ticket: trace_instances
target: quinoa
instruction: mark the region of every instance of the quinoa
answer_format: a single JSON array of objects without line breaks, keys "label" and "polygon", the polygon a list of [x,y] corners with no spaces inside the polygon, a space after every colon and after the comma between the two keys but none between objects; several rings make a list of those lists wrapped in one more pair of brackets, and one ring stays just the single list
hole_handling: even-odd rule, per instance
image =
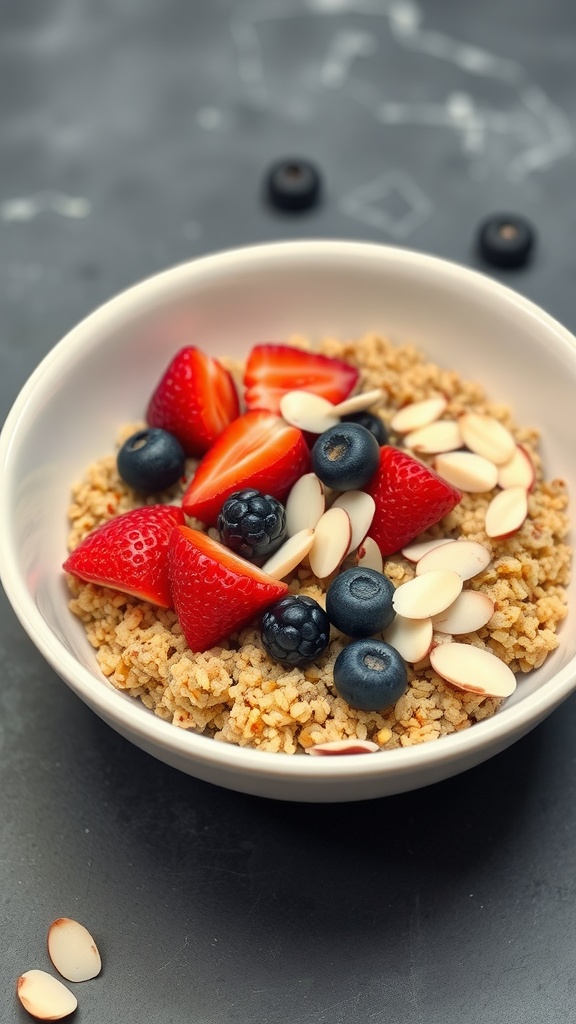
[{"label": "quinoa", "polygon": [[[102,673],[117,687],[175,726],[211,736],[214,740],[294,755],[318,743],[351,738],[374,740],[383,750],[423,743],[466,729],[497,712],[501,700],[455,689],[433,672],[428,659],[408,668],[408,689],[392,708],[380,713],[355,710],[335,693],[332,677],[334,661],[349,639],[332,627],[329,648],[314,664],[290,670],[271,660],[264,650],[256,622],[202,654],[189,651],[175,613],[111,590],[68,577],[72,612],[82,620]],[[356,340],[325,339],[318,350],[359,367],[363,391],[381,387],[386,397],[379,414],[387,425],[398,408],[442,392],[448,399],[447,416],[454,417],[465,411],[485,412],[503,423],[530,454],[537,478],[528,498],[528,517],[514,536],[495,540],[484,533],[484,513],[495,492],[465,494],[454,510],[419,538],[464,538],[482,543],[491,553],[492,562],[467,585],[491,596],[495,611],[485,627],[458,640],[492,651],[518,675],[539,667],[558,644],[557,628],[565,616],[571,552],[566,540],[569,526],[566,482],[543,478],[536,428],[516,426],[510,408],[489,402],[479,384],[462,380],[456,372],[430,363],[411,345],[397,346],[375,333]],[[144,499],[119,479],[114,453],[95,462],[71,491],[69,549],[73,550],[92,529],[118,514],[144,504],[179,503],[197,464],[189,459],[185,478],[164,494]],[[330,579],[318,580],[304,562],[287,578],[290,593],[311,596],[323,607]],[[398,554],[384,561],[384,571],[396,587],[414,577],[414,566]],[[118,444],[143,424],[130,424],[121,429]],[[291,343],[308,348],[307,339],[297,336]],[[434,642],[450,642],[450,638],[438,633]],[[196,529],[205,529],[197,520],[188,520]],[[230,362],[229,367],[238,375],[239,366]]]}]

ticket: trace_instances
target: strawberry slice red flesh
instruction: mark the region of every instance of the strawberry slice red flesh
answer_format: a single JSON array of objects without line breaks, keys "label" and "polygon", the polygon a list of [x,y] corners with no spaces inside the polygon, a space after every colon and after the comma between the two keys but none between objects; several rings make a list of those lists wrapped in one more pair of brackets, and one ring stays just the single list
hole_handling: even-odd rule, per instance
[{"label": "strawberry slice red flesh", "polygon": [[262,344],[254,347],[249,354],[244,373],[245,401],[247,409],[264,409],[279,413],[281,397],[289,391],[306,390],[319,395],[336,404],[350,395],[358,381],[359,373],[356,368],[339,359],[305,351],[283,344]]},{"label": "strawberry slice red flesh", "polygon": [[179,526],[172,533],[168,555],[169,572],[173,604],[188,645],[195,652],[207,650],[245,626],[269,605],[287,592],[288,585],[269,576],[205,534],[185,526]]},{"label": "strawberry slice red flesh", "polygon": [[89,533],[67,558],[63,565],[65,571],[87,582],[112,588],[140,599],[164,607],[171,607],[170,585],[168,575],[168,547],[171,534],[176,526],[184,524],[185,517],[181,507],[167,505],[153,505],[127,511],[104,523]]},{"label": "strawberry slice red flesh", "polygon": [[250,486],[283,502],[295,481],[310,469],[310,454],[301,431],[285,422],[280,416],[264,411],[251,411],[240,416],[227,427],[201,461],[183,499],[183,511],[209,525],[215,525],[220,510],[225,500],[236,491]]},{"label": "strawberry slice red flesh", "polygon": [[146,416],[149,426],[162,428],[178,438],[187,455],[195,457],[203,455],[227,426],[239,413],[239,403],[236,388],[231,375],[219,362],[193,346],[186,346],[179,351],[171,361],[153,393],[149,402]]},{"label": "strawberry slice red flesh", "polygon": [[380,460],[378,470],[363,489],[374,498],[376,508],[369,534],[377,543],[384,557],[394,554],[421,533],[437,523],[453,509],[461,499],[461,492],[444,480],[428,467],[405,452],[391,446],[382,446],[380,450]]}]

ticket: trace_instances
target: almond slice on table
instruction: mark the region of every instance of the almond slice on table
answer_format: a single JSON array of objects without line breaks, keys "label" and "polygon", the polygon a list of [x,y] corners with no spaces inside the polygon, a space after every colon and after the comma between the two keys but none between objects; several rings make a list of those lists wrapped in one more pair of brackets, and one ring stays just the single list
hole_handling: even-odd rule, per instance
[{"label": "almond slice on table", "polygon": [[40,1020],[51,1021],[59,1020],[74,1012],[77,1007],[77,1000],[73,993],[57,979],[46,972],[41,970],[34,969],[26,972],[17,979],[17,995],[22,1005],[28,1013]]},{"label": "almond slice on table", "polygon": [[395,590],[392,603],[397,614],[407,618],[420,619],[427,618],[437,614],[452,604],[463,588],[463,581],[460,575],[451,569],[436,569],[419,576],[415,576],[412,580],[402,584]]},{"label": "almond slice on table", "polygon": [[477,631],[488,623],[494,612],[494,602],[490,596],[480,591],[463,590],[451,606],[434,616],[432,621],[435,630],[452,635],[462,635]]},{"label": "almond slice on table", "polygon": [[282,579],[302,562],[312,547],[315,537],[314,530],[310,528],[302,530],[290,537],[280,547],[264,564],[261,568],[263,572],[278,580]]},{"label": "almond slice on table", "polygon": [[516,485],[500,491],[491,501],[486,511],[485,520],[485,530],[487,535],[492,538],[504,538],[516,532],[522,525],[528,513],[528,505],[527,492],[524,487]]},{"label": "almond slice on table", "polygon": [[384,392],[380,389],[373,389],[373,390],[352,396],[333,406],[333,414],[340,417],[346,415],[350,415],[359,412],[368,410],[377,403],[381,402],[384,396]]},{"label": "almond slice on table", "polygon": [[423,660],[431,651],[433,636],[433,626],[431,618],[411,619],[397,614],[394,620],[383,634],[384,640],[397,650],[403,659],[411,664],[415,664]]},{"label": "almond slice on table", "polygon": [[95,942],[89,931],[81,924],[73,919],[65,918],[59,918],[52,923],[48,931],[47,942],[49,956],[54,966],[63,977],[70,981],[77,982],[85,981],[96,977],[100,972],[102,964],[99,952]]},{"label": "almond slice on table", "polygon": [[487,414],[471,413],[463,413],[459,419],[460,428],[465,446],[475,453],[482,456],[497,465],[501,465],[509,461],[514,453],[516,443],[513,437],[506,427],[493,417]]},{"label": "almond slice on table", "polygon": [[430,652],[430,662],[434,671],[443,678],[459,689],[497,698],[504,698],[510,696],[516,688],[516,679],[510,668],[494,654],[488,651],[468,644],[449,643],[437,646]]},{"label": "almond slice on table", "polygon": [[331,427],[338,425],[339,417],[333,413],[334,405],[326,399],[312,392],[295,390],[286,393],[280,400],[280,412],[284,420],[291,425],[311,433],[320,434]]},{"label": "almond slice on table", "polygon": [[454,538],[440,538],[410,544],[401,550],[401,554],[409,561],[416,563],[430,551],[445,544],[454,542]]},{"label": "almond slice on table", "polygon": [[333,507],[323,514],[316,527],[314,534],[314,540],[309,552],[309,560],[312,571],[319,579],[327,577],[338,568],[348,552],[352,533],[351,520],[345,509]]},{"label": "almond slice on table", "polygon": [[323,743],[317,744],[310,748],[307,748],[306,752],[315,756],[362,754],[376,752],[380,750],[379,745],[371,741],[350,738],[344,740],[330,741]]},{"label": "almond slice on table", "polygon": [[419,560],[416,567],[416,576],[438,569],[451,569],[459,574],[463,580],[468,580],[487,567],[491,559],[491,552],[483,545],[477,542],[468,540],[459,540],[454,543],[439,546],[430,551]]},{"label": "almond slice on table", "polygon": [[410,403],[396,412],[390,423],[391,429],[397,433],[407,433],[417,430],[430,424],[439,418],[444,412],[447,406],[447,399],[441,396]]},{"label": "almond slice on table", "polygon": [[458,422],[454,420],[438,420],[426,426],[408,433],[404,438],[404,443],[406,447],[415,452],[423,454],[436,454],[455,450],[461,448],[463,443],[461,432]]},{"label": "almond slice on table", "polygon": [[535,473],[533,464],[529,454],[523,446],[517,445],[512,458],[506,463],[498,467],[498,477],[497,481],[499,486],[504,489],[514,486],[522,486],[531,491],[535,481]]},{"label": "almond slice on table", "polygon": [[383,572],[383,558],[377,543],[370,537],[365,537],[358,549],[358,567],[370,568],[381,573]]},{"label": "almond slice on table", "polygon": [[351,538],[347,554],[358,547],[367,535],[373,520],[376,506],[372,496],[360,490],[351,490],[341,494],[333,504],[331,508],[343,508],[348,514],[351,524]]},{"label": "almond slice on table", "polygon": [[326,501],[324,488],[321,482],[314,473],[307,473],[298,479],[290,491],[285,504],[287,533],[288,538],[306,529],[314,529],[319,519],[325,511]]},{"label": "almond slice on table", "polygon": [[498,484],[498,468],[495,463],[471,451],[454,451],[439,454],[434,460],[433,468],[440,476],[451,484],[468,493],[481,493],[492,490]]}]

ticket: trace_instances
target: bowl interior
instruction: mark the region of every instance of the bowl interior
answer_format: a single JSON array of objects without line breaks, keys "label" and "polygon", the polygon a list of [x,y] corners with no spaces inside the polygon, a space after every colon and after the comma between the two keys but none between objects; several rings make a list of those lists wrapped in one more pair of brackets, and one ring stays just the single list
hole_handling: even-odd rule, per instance
[{"label": "bowl interior", "polygon": [[[68,594],[61,570],[66,544],[69,488],[91,461],[112,450],[119,425],[142,417],[148,396],[172,354],[184,344],[195,344],[215,355],[243,356],[255,342],[281,340],[298,331],[316,340],[327,335],[353,338],[373,329],[401,342],[411,342],[435,361],[481,383],[493,399],[512,405],[517,422],[542,429],[542,451],[548,475],[575,479],[576,453],[566,421],[576,389],[576,350],[572,337],[550,318],[516,294],[475,273],[426,256],[371,245],[332,243],[285,243],[223,254],[180,267],[131,289],[89,317],[49,354],[19,397],[4,429],[2,572],[6,589],[32,636],[41,628],[87,669],[98,687],[110,689],[112,701],[134,701],[115,692],[100,674],[81,625],[67,610]],[[574,580],[560,648],[519,686],[506,708],[525,701],[576,657],[576,608]]]}]

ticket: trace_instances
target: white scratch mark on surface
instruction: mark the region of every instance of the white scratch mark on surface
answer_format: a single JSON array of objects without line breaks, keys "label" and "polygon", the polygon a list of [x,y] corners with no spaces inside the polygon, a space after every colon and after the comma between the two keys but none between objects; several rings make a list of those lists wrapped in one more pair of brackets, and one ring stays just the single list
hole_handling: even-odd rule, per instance
[{"label": "white scratch mark on surface", "polygon": [[320,69],[320,79],[327,88],[337,88],[342,86],[348,78],[355,58],[370,55],[376,51],[378,44],[376,37],[371,33],[355,30],[343,30],[336,33],[331,41],[326,59]]},{"label": "white scratch mark on surface", "polygon": [[178,948],[170,959],[158,969],[158,972],[162,971],[169,967],[186,948],[188,944],[188,937],[186,934],[183,944]]},{"label": "white scratch mark on surface", "polygon": [[341,197],[339,204],[342,213],[359,220],[368,225],[379,229],[397,239],[405,240],[419,227],[432,216],[434,209],[432,202],[421,190],[417,184],[403,171],[392,170],[375,180]]},{"label": "white scratch mark on surface", "polygon": [[478,179],[484,176],[490,164],[482,160],[495,134],[508,141],[513,154],[499,162],[499,169],[511,181],[521,181],[531,174],[545,170],[574,151],[576,144],[570,121],[538,85],[531,84],[521,64],[435,30],[425,28],[423,8],[413,0],[306,0],[304,7],[298,11],[281,4],[272,9],[264,3],[249,5],[234,14],[231,29],[236,44],[239,77],[252,103],[279,115],[296,119],[296,113],[286,107],[286,98],[275,99],[273,85],[265,71],[261,26],[297,18],[323,19],[345,14],[386,20],[392,39],[402,50],[444,62],[477,81],[483,79],[511,89],[517,104],[516,109],[489,108],[481,97],[473,97],[473,81],[467,91],[449,93],[444,101],[418,103],[384,100],[382,89],[361,80],[355,73],[356,57],[373,53],[379,39],[359,27],[338,30],[323,62],[320,57],[318,81],[322,87],[337,88],[363,105],[371,116],[388,125],[418,124],[441,127],[456,133],[463,155],[468,158],[471,176]]},{"label": "white scratch mark on surface", "polygon": [[84,219],[90,215],[92,208],[90,201],[82,196],[75,197],[56,192],[41,192],[28,197],[18,197],[6,200],[0,203],[0,219],[6,222],[16,222],[25,223],[31,221],[43,213],[54,213],[69,219]]}]

